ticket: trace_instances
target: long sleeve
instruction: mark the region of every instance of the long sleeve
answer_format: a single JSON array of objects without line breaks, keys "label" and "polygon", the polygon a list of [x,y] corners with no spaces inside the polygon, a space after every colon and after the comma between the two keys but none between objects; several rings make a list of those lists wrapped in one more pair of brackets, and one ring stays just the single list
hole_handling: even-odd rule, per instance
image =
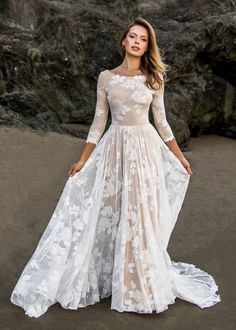
[{"label": "long sleeve", "polygon": [[164,85],[162,85],[162,87],[157,91],[156,89],[153,95],[153,99],[151,104],[153,117],[154,119],[155,126],[163,140],[166,142],[175,139],[174,135],[171,129],[166,117],[166,113],[164,103]]},{"label": "long sleeve", "polygon": [[106,82],[104,78],[105,78],[103,72],[100,72],[97,82],[97,99],[96,103],[95,114],[91,127],[90,127],[86,141],[92,143],[97,144],[99,141],[105,129],[109,110],[109,104],[107,99],[107,95],[105,89]]}]

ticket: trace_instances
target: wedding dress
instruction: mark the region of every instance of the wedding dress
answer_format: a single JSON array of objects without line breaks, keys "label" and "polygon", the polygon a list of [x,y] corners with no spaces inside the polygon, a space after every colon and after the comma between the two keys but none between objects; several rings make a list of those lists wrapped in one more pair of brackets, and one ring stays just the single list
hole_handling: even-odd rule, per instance
[{"label": "wedding dress", "polygon": [[[190,175],[165,143],[175,138],[166,118],[164,103],[164,87],[157,91],[144,86],[145,75],[126,76],[114,73],[109,70],[100,71],[97,84],[97,100],[94,119],[89,131],[86,142],[96,143],[95,148],[81,170],[68,179],[54,212],[32,256],[26,265],[14,288],[10,298],[12,303],[25,309],[25,314],[31,317],[38,317],[46,312],[50,306],[58,302],[66,309],[76,309],[99,302],[103,298],[111,296],[111,308],[120,312],[155,313],[163,312],[177,297],[195,304],[201,308],[209,307],[221,301],[217,285],[211,275],[192,264],[171,261],[167,248],[169,240],[183,202],[189,182]],[[109,108],[111,112],[112,123],[104,134]],[[149,122],[149,108],[151,104],[155,127]]]}]

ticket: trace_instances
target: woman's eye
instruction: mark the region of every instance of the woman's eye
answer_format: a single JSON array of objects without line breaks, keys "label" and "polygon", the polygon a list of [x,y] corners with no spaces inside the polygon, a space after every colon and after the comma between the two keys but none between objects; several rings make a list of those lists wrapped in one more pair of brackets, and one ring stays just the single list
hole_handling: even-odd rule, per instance
[{"label": "woman's eye", "polygon": [[[146,42],[148,40],[144,39],[141,39],[141,41]],[[131,35],[130,38],[135,38],[135,36]]]}]

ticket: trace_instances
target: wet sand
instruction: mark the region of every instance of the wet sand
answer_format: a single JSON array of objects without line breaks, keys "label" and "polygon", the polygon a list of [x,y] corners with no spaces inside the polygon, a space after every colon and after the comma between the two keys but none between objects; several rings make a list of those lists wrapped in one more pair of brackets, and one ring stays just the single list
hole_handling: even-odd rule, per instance
[{"label": "wet sand", "polygon": [[21,308],[10,303],[10,296],[14,286],[24,267],[33,253],[42,234],[53,212],[68,177],[67,173],[72,163],[78,160],[85,140],[55,133],[42,133],[26,129],[0,127],[0,182],[1,186],[0,203],[1,216],[0,227],[0,281],[1,285],[0,306],[0,329],[64,329],[94,329],[99,330],[112,329],[134,329],[189,330],[221,329],[230,330],[235,328],[236,292],[234,281],[236,273],[235,257],[236,241],[235,237],[236,219],[235,181],[236,147],[235,140],[215,135],[197,137],[191,139],[188,152],[185,153],[192,166],[193,174],[180,215],[170,241],[168,251],[172,260],[192,263],[211,274],[218,285],[222,301],[213,307],[202,309],[188,302],[179,299],[164,312],[159,314],[120,313],[110,309],[111,298],[104,299],[94,305],[79,309],[76,311],[63,309],[58,303],[50,307],[44,315],[37,319],[26,316]]}]

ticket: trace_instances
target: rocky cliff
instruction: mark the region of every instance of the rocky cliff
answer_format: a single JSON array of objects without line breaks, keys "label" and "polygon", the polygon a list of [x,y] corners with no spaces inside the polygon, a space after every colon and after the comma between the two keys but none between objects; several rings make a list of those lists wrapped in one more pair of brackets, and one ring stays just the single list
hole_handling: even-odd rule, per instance
[{"label": "rocky cliff", "polygon": [[[208,134],[215,133],[235,137],[236,127],[236,94],[235,90],[236,78],[236,4],[234,0],[225,0],[221,2],[217,0],[199,0],[191,1],[179,0],[141,1],[69,0],[2,0],[0,4],[0,125],[29,126],[36,129],[62,132],[85,138],[94,115],[96,96],[96,79],[101,70],[118,66],[121,61],[116,44],[125,24],[137,16],[141,16],[149,21],[155,28],[158,44],[162,51],[166,62],[172,68],[168,73],[169,80],[165,90],[165,103],[168,119],[182,148],[187,147],[190,135]],[[72,124],[77,124],[78,130],[72,130]],[[109,117],[107,126],[111,123]]]}]

